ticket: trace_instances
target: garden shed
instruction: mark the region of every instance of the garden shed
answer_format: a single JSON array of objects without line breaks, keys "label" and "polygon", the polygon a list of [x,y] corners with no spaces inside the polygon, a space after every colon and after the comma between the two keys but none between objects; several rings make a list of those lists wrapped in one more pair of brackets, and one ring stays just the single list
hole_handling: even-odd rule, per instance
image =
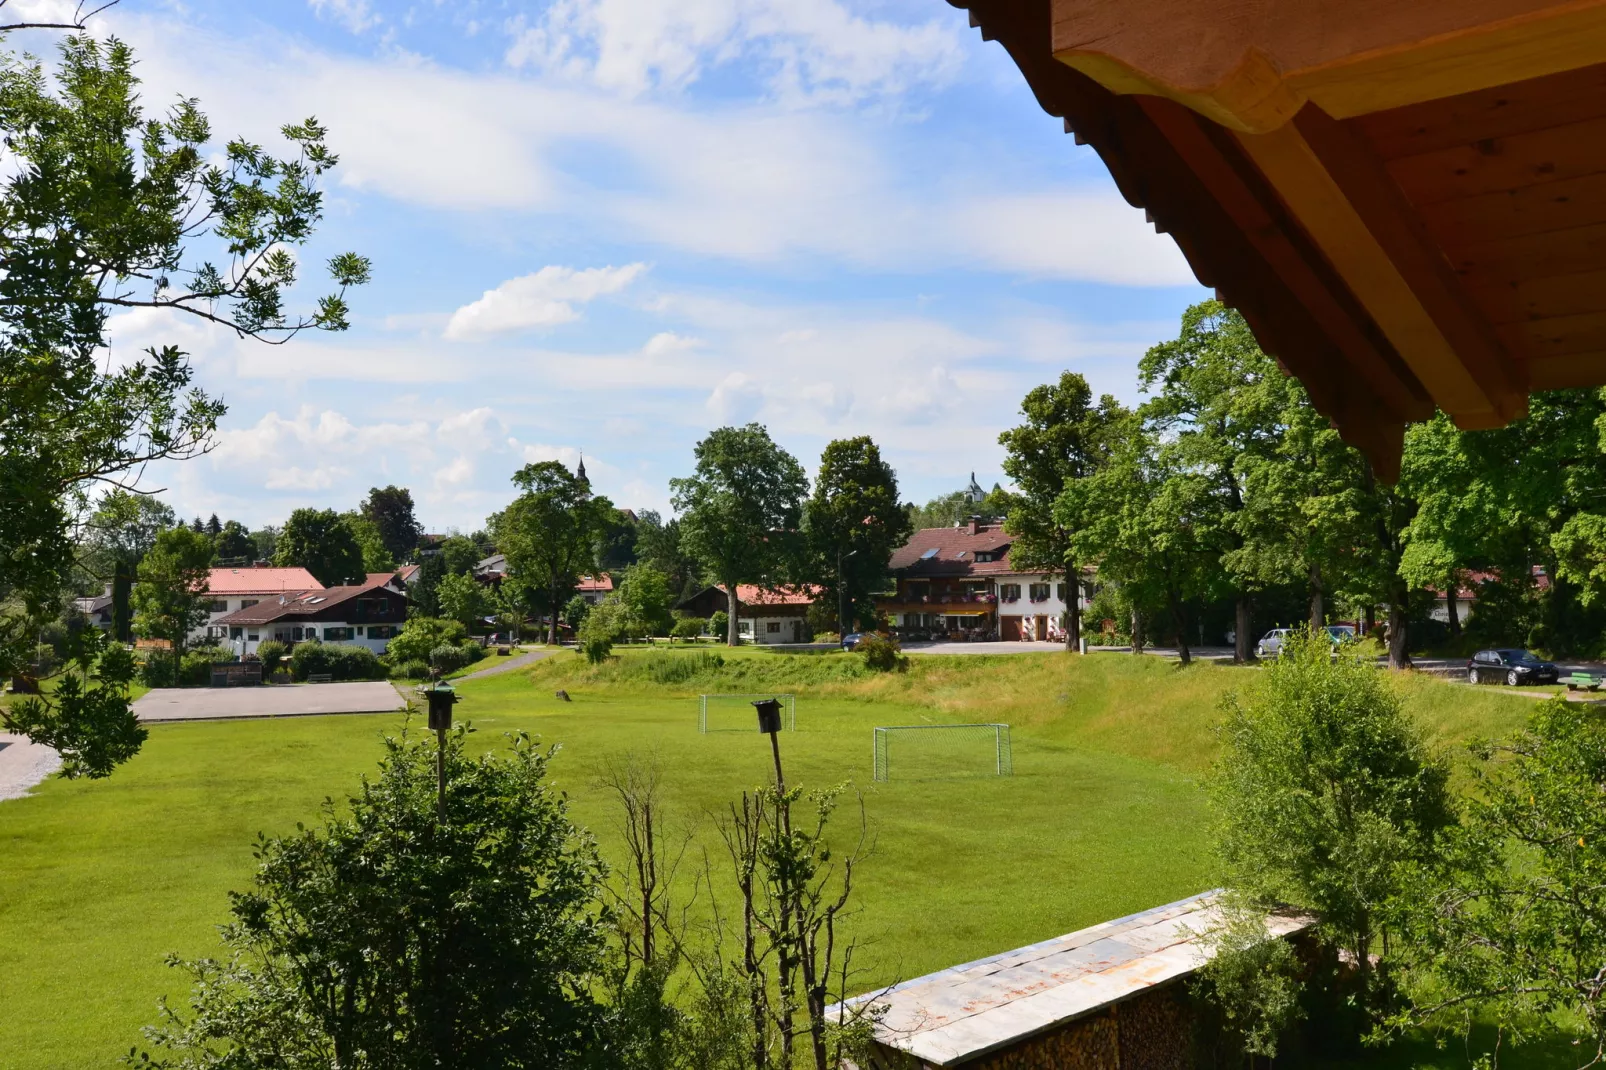
[{"label": "garden shed", "polygon": [[[873,1070],[928,1070],[960,1066],[968,1070],[1180,1070],[1193,1064],[1192,1020],[1183,982],[1210,959],[1211,947],[1202,937],[1220,922],[1219,892],[1209,892],[899,984],[890,990],[856,998],[886,1009],[876,1027]],[[1267,934],[1282,939],[1307,930],[1315,920],[1299,915],[1268,915]]]}]

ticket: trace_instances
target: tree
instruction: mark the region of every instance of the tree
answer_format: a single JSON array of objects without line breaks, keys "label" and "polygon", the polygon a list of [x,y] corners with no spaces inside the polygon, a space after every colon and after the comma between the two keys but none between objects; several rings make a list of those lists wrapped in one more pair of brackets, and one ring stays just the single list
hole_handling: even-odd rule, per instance
[{"label": "tree", "polygon": [[1168,463],[1208,481],[1208,491],[1197,510],[1195,539],[1214,546],[1223,579],[1235,598],[1235,661],[1250,660],[1251,596],[1283,578],[1265,567],[1280,556],[1245,552],[1249,521],[1243,483],[1245,463],[1276,452],[1293,382],[1262,352],[1241,315],[1214,299],[1191,306],[1184,314],[1179,338],[1151,347],[1139,364],[1139,385],[1154,397],[1141,408],[1142,415],[1162,437],[1164,451],[1174,455]]},{"label": "tree", "polygon": [[1412,882],[1397,900],[1412,1004],[1395,1017],[1394,1025],[1467,1022],[1474,1013],[1520,1043],[1531,1031],[1562,1018],[1580,1023],[1589,1042],[1584,1065],[1598,1064],[1606,1054],[1606,988],[1601,985],[1601,963],[1606,960],[1606,814],[1599,803],[1606,780],[1606,728],[1589,709],[1557,699],[1541,704],[1525,729],[1501,745],[1473,744],[1475,789],[1468,794],[1463,822],[1449,831],[1443,854],[1415,867]]},{"label": "tree", "polygon": [[255,547],[255,559],[266,561],[272,561],[276,554],[278,539],[281,529],[272,525],[267,525],[250,533]]},{"label": "tree", "polygon": [[112,598],[112,635],[123,643],[131,640],[131,589],[139,563],[154,546],[159,533],[175,524],[173,509],[153,496],[115,488],[104,493],[86,526],[86,565],[100,577],[110,577]]},{"label": "tree", "polygon": [[396,567],[396,559],[384,541],[378,528],[372,520],[360,510],[341,514],[342,519],[353,535],[360,550],[365,573],[392,572]]},{"label": "tree", "polygon": [[454,533],[441,543],[439,555],[442,559],[444,566],[444,574],[456,575],[471,574],[477,563],[485,557],[479,544],[469,537]]},{"label": "tree", "polygon": [[1446,764],[1432,755],[1385,676],[1361,659],[1334,655],[1326,634],[1307,631],[1294,635],[1246,693],[1222,700],[1227,719],[1221,731],[1223,750],[1208,781],[1217,824],[1217,847],[1232,890],[1256,905],[1289,904],[1318,914],[1323,933],[1356,963],[1361,1000],[1373,997],[1371,960],[1389,904],[1401,889],[1401,866],[1431,859],[1441,834],[1454,819]]},{"label": "tree", "polygon": [[656,511],[644,510],[639,514],[636,536],[636,551],[639,562],[655,568],[667,577],[670,589],[677,601],[688,596],[700,587],[699,563],[686,550],[682,542],[680,521],[673,517],[664,521]]},{"label": "tree", "polygon": [[416,519],[413,499],[409,489],[388,485],[383,488],[373,487],[360,506],[360,513],[372,526],[381,542],[394,562],[404,562],[411,558],[423,533],[422,527]]},{"label": "tree", "polygon": [[693,476],[671,480],[673,504],[680,513],[682,544],[726,589],[729,600],[728,645],[738,645],[739,583],[778,583],[792,558],[793,543],[801,521],[801,503],[807,491],[807,478],[797,461],[773,442],[765,428],[755,423],[740,428],[725,427],[715,430],[695,447],[696,467]]},{"label": "tree", "polygon": [[617,508],[599,539],[597,555],[597,566],[600,571],[611,573],[621,571],[638,562],[639,556],[637,546],[640,527],[640,520],[627,510]]},{"label": "tree", "polygon": [[138,567],[138,582],[134,588],[135,628],[143,636],[168,640],[172,645],[176,681],[182,679],[181,666],[184,645],[190,631],[206,621],[209,614],[208,582],[213,552],[212,541],[202,534],[180,525],[161,533]]},{"label": "tree", "polygon": [[512,477],[523,492],[490,522],[494,539],[507,558],[511,572],[522,581],[545,592],[550,614],[548,643],[557,644],[557,608],[563,605],[580,572],[594,567],[596,544],[615,512],[609,499],[591,494],[590,483],[555,461],[528,464]]},{"label": "tree", "polygon": [[812,560],[809,579],[820,579],[826,597],[833,597],[839,608],[839,631],[844,634],[853,630],[853,622],[874,616],[873,594],[884,588],[890,555],[907,540],[911,530],[907,511],[899,504],[897,476],[868,436],[830,442],[823,451],[813,493],[804,509],[804,525]]},{"label": "tree", "polygon": [[1124,409],[1108,394],[1093,406],[1091,391],[1083,375],[1065,371],[1056,384],[1038,386],[1029,391],[1020,407],[1026,423],[1001,434],[999,440],[1006,452],[1003,468],[1020,493],[1007,514],[1006,529],[1013,538],[1010,548],[1011,568],[1064,574],[1070,594],[1065,639],[1067,649],[1076,649],[1080,634],[1080,564],[1074,559],[1071,531],[1054,518],[1054,505],[1071,481],[1090,476],[1107,457],[1109,427],[1124,416]]},{"label": "tree", "polygon": [[303,567],[325,586],[337,586],[360,581],[365,575],[362,550],[353,531],[345,519],[331,509],[320,510],[302,508],[293,510],[276,540],[274,564],[284,567]]},{"label": "tree", "polygon": [[219,1044],[237,1066],[452,1067],[559,1070],[593,1065],[589,1053],[601,1050],[602,1012],[592,993],[600,984],[606,933],[601,898],[603,868],[591,839],[572,824],[562,794],[548,785],[549,752],[519,733],[509,749],[467,757],[462,727],[449,736],[444,754],[445,819],[437,819],[435,742],[388,738],[379,773],[342,807],[327,802],[321,825],[258,842],[258,870],[249,891],[234,894],[223,961],[168,959],[195,982],[185,1011],[164,1001],[143,1065],[175,1070],[216,1066]]},{"label": "tree", "polygon": [[490,606],[490,600],[485,588],[471,576],[455,574],[443,577],[439,583],[436,592],[441,614],[444,618],[462,623],[467,628],[471,630],[480,625]]},{"label": "tree", "polygon": [[[336,288],[307,316],[287,316],[284,297],[297,278],[293,248],[309,240],[324,210],[316,182],[336,163],[315,120],[282,128],[295,153],[283,160],[243,140],[214,150],[210,127],[193,99],[182,99],[162,118],[147,118],[139,108],[132,50],[122,43],[72,35],[61,44],[61,62],[51,77],[31,56],[0,55],[0,122],[12,160],[0,199],[0,309],[0,412],[0,597],[20,598],[35,610],[54,599],[70,561],[69,524],[79,496],[95,481],[124,485],[155,460],[190,458],[209,449],[223,405],[191,387],[194,372],[176,346],[154,347],[133,363],[112,365],[104,360],[106,316],[115,308],[164,308],[223,325],[244,336],[282,340],[305,328],[344,330],[347,318],[344,290],[368,279],[368,261],[349,253],[329,262]],[[191,243],[216,245],[228,258],[221,266],[186,255]],[[21,636],[0,636],[0,660],[11,661]]]},{"label": "tree", "polygon": [[426,617],[435,617],[440,615],[438,592],[440,582],[447,575],[445,557],[438,553],[421,556],[417,577],[409,592],[409,614]]},{"label": "tree", "polygon": [[0,726],[56,750],[62,758],[60,775],[66,778],[102,778],[138,752],[148,734],[134,714],[127,698],[135,670],[132,653],[124,646],[107,641],[98,629],[86,628],[70,636],[68,656],[70,668],[64,672],[53,694],[27,697],[7,708],[0,708]]},{"label": "tree", "polygon": [[222,531],[222,524],[216,513],[212,513],[209,517],[205,525],[205,534],[215,541]]},{"label": "tree", "polygon": [[214,540],[215,561],[243,562],[248,564],[255,556],[256,544],[248,530],[239,521],[231,520],[223,524],[221,529]]},{"label": "tree", "polygon": [[630,616],[633,630],[638,630],[644,636],[666,635],[671,625],[671,596],[667,580],[663,573],[648,565],[636,564],[624,570],[616,590],[608,597],[627,609]]}]

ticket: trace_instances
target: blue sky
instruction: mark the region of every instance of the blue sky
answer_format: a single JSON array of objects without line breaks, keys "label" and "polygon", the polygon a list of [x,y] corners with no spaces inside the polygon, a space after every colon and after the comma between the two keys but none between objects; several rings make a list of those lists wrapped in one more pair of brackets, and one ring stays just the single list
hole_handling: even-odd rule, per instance
[{"label": "blue sky", "polygon": [[149,473],[177,510],[271,524],[299,505],[351,508],[374,483],[411,486],[427,528],[472,530],[511,497],[510,474],[527,460],[584,458],[595,485],[622,506],[666,509],[669,478],[689,471],[693,444],[716,425],[758,420],[809,468],[830,438],[870,433],[899,472],[905,498],[921,501],[962,485],[973,468],[985,485],[1000,478],[998,439],[1028,388],[1073,368],[1100,390],[1135,398],[1134,363],[1148,345],[1173,333],[1181,309],[1204,296],[1172,244],[1118,197],[1101,164],[1040,110],[1011,61],[943,0],[615,0],[397,2],[378,0],[125,0],[99,23],[137,46],[149,105],[197,95],[219,134],[277,144],[278,125],[316,114],[343,162],[328,187],[328,219],[305,250],[304,304],[318,292],[315,264],[348,247],[374,259],[374,283],[352,294],[353,330],[271,347],[141,312],[113,321],[114,351],[172,342],[192,352],[202,384],[231,406],[211,456]]}]

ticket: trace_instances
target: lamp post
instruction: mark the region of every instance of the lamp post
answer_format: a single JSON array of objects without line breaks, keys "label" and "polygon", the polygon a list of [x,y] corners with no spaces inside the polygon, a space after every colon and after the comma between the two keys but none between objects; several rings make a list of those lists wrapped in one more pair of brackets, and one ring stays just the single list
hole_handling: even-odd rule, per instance
[{"label": "lamp post", "polygon": [[452,724],[452,708],[458,699],[454,688],[438,683],[425,691],[428,705],[428,727],[437,733],[438,821],[445,824],[445,764],[446,734]]},{"label": "lamp post", "polygon": [[781,727],[781,703],[776,699],[770,698],[751,702],[757,711],[759,731],[770,736],[777,780],[778,792],[784,793],[784,781],[778,744],[778,733]]},{"label": "lamp post", "polygon": [[848,634],[849,630],[847,618],[848,608],[847,588],[843,568],[843,561],[857,554],[858,550],[850,551],[844,555],[839,544],[837,559],[837,568],[839,592],[839,636],[844,637]]}]

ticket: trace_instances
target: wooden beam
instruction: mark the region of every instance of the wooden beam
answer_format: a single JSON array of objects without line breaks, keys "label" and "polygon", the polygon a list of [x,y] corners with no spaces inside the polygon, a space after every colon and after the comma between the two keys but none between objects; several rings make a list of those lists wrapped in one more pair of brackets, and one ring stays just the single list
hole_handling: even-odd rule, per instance
[{"label": "wooden beam", "polygon": [[1053,0],[1052,49],[1056,57],[1116,93],[1158,95],[1175,100],[1234,130],[1265,134],[1292,120],[1305,103],[1313,103],[1342,119],[1593,66],[1606,54],[1606,3],[1597,0],[1239,0]]},{"label": "wooden beam", "polygon": [[1353,370],[1363,376],[1388,408],[1395,423],[1425,420],[1432,416],[1433,404],[1422,384],[1382,337],[1340,279],[1330,271],[1255,169],[1234,166],[1242,157],[1220,129],[1182,105],[1160,97],[1142,96],[1134,98],[1196,175],[1346,358]]},{"label": "wooden beam", "polygon": [[1295,217],[1314,240],[1439,406],[1451,414],[1488,413],[1491,419],[1506,421],[1522,406],[1526,386],[1495,335],[1461,287],[1443,256],[1427,237],[1411,206],[1364,143],[1319,109],[1308,105],[1294,122],[1268,134],[1236,136]]}]

